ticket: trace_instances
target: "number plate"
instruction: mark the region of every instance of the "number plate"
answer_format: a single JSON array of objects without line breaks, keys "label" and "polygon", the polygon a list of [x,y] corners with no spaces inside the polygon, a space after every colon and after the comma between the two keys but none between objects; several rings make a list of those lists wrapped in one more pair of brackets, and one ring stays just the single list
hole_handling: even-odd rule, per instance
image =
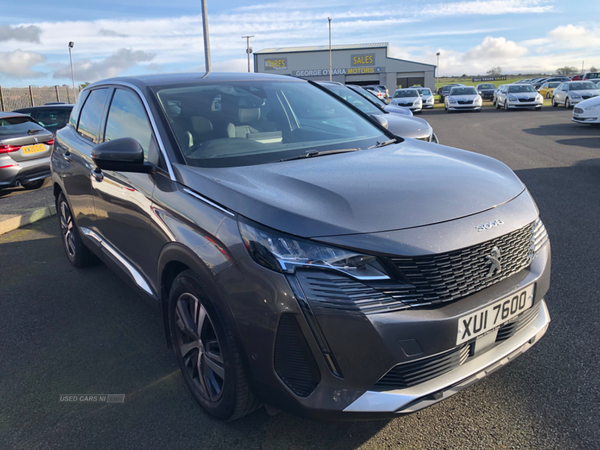
[{"label": "number plate", "polygon": [[502,325],[532,306],[533,302],[534,284],[530,286],[483,309],[459,319],[457,337],[457,345],[470,340]]},{"label": "number plate", "polygon": [[23,146],[21,149],[24,155],[25,154],[29,154],[41,152],[46,151],[46,146],[43,144],[34,144],[36,145]]}]

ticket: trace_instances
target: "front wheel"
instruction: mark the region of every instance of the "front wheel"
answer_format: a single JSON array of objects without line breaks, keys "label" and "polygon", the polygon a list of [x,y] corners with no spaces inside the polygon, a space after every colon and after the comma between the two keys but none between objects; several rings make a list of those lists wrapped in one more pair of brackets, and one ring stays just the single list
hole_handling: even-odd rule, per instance
[{"label": "front wheel", "polygon": [[509,100],[505,100],[504,105],[504,110],[507,111],[509,110],[508,101]]},{"label": "front wheel", "polygon": [[200,278],[192,270],[186,270],[177,276],[173,283],[169,298],[169,322],[177,360],[184,379],[194,398],[209,415],[220,420],[233,420],[251,412],[260,405],[251,391],[242,361],[231,331],[219,308],[213,304],[208,295],[206,287]]},{"label": "front wheel", "polygon": [[571,108],[571,104],[569,99],[567,96],[567,99],[565,101],[565,107],[566,109],[570,109]]},{"label": "front wheel", "polygon": [[558,107],[558,103],[556,101],[554,97],[552,97],[552,107]]},{"label": "front wheel", "polygon": [[99,261],[90,249],[86,247],[81,238],[69,206],[63,193],[60,193],[56,201],[56,206],[61,232],[63,248],[69,260],[73,266],[80,268],[90,266]]},{"label": "front wheel", "polygon": [[551,97],[551,96],[550,92],[547,92],[546,97],[546,99],[550,99]]}]

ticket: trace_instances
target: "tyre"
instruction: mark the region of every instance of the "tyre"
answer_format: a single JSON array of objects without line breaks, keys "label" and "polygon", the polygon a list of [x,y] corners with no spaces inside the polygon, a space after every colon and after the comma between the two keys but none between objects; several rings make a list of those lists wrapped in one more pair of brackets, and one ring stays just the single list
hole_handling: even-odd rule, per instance
[{"label": "tyre", "polygon": [[554,97],[552,97],[552,107],[558,107],[558,105]]},{"label": "tyre", "polygon": [[535,110],[537,111],[541,111],[542,109],[541,105],[540,107],[536,107]]},{"label": "tyre", "polygon": [[194,398],[209,415],[217,419],[227,421],[241,417],[258,408],[260,404],[251,391],[241,357],[227,322],[218,307],[212,303],[202,280],[192,270],[186,270],[177,276],[173,283],[169,298],[169,321],[172,339],[177,360],[184,379]]},{"label": "tyre", "polygon": [[40,188],[43,184],[45,180],[46,179],[40,179],[42,180],[38,180],[22,184],[22,187],[28,190],[31,190]]},{"label": "tyre", "polygon": [[496,101],[495,107],[496,109],[500,109],[501,107],[498,101]]},{"label": "tyre", "polygon": [[569,98],[567,97],[565,101],[564,105],[566,109],[570,109],[571,108],[571,104]]},{"label": "tyre", "polygon": [[507,111],[509,110],[508,104],[508,100],[505,100],[504,104],[503,107],[504,105],[504,110]]},{"label": "tyre", "polygon": [[56,204],[57,214],[59,218],[59,222],[63,247],[67,257],[72,265],[79,268],[87,267],[93,265],[99,261],[90,249],[86,247],[81,238],[79,232],[75,223],[69,206],[63,193],[57,197]]},{"label": "tyre", "polygon": [[550,99],[551,97],[551,96],[550,92],[547,92],[546,97],[546,99]]}]

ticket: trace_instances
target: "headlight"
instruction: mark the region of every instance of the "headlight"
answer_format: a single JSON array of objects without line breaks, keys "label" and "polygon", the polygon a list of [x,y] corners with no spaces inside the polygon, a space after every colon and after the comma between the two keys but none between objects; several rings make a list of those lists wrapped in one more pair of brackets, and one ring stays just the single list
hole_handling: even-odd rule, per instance
[{"label": "headlight", "polygon": [[585,108],[586,111],[593,110],[595,110],[600,109],[600,104],[596,105]]},{"label": "headlight", "polygon": [[542,101],[543,103],[543,99],[542,95],[539,95],[539,93],[536,97],[536,101],[539,101],[537,102]]},{"label": "headlight", "polygon": [[341,272],[361,280],[383,280],[389,278],[380,262],[376,257],[362,254],[342,249],[314,243],[308,240],[289,235],[258,225],[253,225],[239,221],[238,225],[244,243],[253,260],[266,268],[282,273],[294,273],[297,268],[304,268],[327,269]]},{"label": "headlight", "polygon": [[515,102],[519,100],[516,97],[512,96],[508,96],[508,100],[511,101]]},{"label": "headlight", "polygon": [[582,97],[578,94],[571,94],[571,98],[575,99],[579,99]]},{"label": "headlight", "polygon": [[477,96],[474,101],[476,103],[481,104],[482,102],[482,98],[479,96]]},{"label": "headlight", "polygon": [[456,99],[452,97],[449,97],[449,103],[456,103]]}]

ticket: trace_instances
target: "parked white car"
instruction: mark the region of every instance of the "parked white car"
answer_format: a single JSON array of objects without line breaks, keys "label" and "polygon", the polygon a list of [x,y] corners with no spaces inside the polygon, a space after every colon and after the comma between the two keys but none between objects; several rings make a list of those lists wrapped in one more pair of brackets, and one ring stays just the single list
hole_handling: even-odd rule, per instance
[{"label": "parked white car", "polygon": [[537,92],[531,84],[510,84],[508,85],[503,85],[497,94],[496,108],[499,109],[503,107],[505,110],[525,108],[533,108],[537,111],[541,110],[543,103],[543,96]]},{"label": "parked white car", "polygon": [[413,113],[417,113],[421,112],[423,107],[423,103],[422,98],[416,88],[404,88],[402,89],[397,89],[394,93],[391,103],[399,106],[408,107]]},{"label": "parked white car", "polygon": [[587,124],[600,124],[600,95],[595,97],[582,101],[574,107],[572,120],[575,122]]},{"label": "parked white car", "polygon": [[496,90],[495,90],[493,94],[493,98],[492,102],[495,107],[497,103],[497,98],[500,91],[503,87],[508,86],[505,84],[501,85],[500,84]]},{"label": "parked white car", "polygon": [[552,100],[552,106],[556,107],[561,104],[568,108],[583,101],[600,95],[600,89],[596,84],[589,81],[573,81],[567,82],[561,84],[554,90]]},{"label": "parked white car", "polygon": [[434,108],[434,97],[432,92],[429,88],[417,87],[416,88],[417,90],[421,96],[422,100],[422,105],[423,109],[430,109]]},{"label": "parked white car", "polygon": [[482,103],[482,98],[478,93],[475,87],[471,86],[456,86],[451,89],[448,96],[444,99],[445,105],[445,109],[448,113],[455,111],[473,110],[479,112],[481,111]]}]

